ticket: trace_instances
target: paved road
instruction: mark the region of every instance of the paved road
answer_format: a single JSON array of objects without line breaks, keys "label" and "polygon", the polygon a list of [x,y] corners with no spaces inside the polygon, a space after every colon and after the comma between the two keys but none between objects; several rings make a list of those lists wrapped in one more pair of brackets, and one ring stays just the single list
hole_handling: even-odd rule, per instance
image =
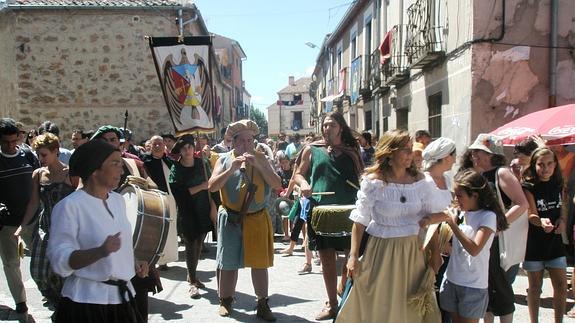
[{"label": "paved road", "polygon": [[[196,300],[188,298],[186,278],[185,261],[173,263],[168,271],[161,272],[164,291],[149,298],[150,308],[149,322],[235,322],[255,322],[255,300],[249,270],[240,271],[236,297],[235,312],[232,318],[220,318],[217,314],[218,305],[214,269],[215,245],[209,242],[207,246],[209,251],[200,262],[198,272],[199,279],[208,287],[203,292],[201,299]],[[303,252],[296,252],[290,257],[282,257],[276,254],[275,265],[270,271],[270,304],[279,321],[288,322],[301,322],[312,321],[316,313],[322,308],[325,296],[320,268],[315,265],[311,274],[300,276],[296,272],[304,260]],[[50,322],[51,311],[42,306],[41,297],[29,275],[29,258],[25,257],[22,266],[30,311],[27,318],[28,322]],[[9,309],[14,306],[7,287],[3,272],[0,271],[0,321],[23,321],[27,319]],[[527,277],[520,275],[514,285],[516,296],[516,307],[515,322],[529,322],[526,301]],[[540,322],[553,322],[552,291],[549,279],[545,279]],[[574,305],[574,299],[568,298],[568,309]],[[281,243],[275,243],[276,250],[284,247]],[[565,317],[565,322],[575,322],[575,321]],[[179,252],[182,260],[183,253]]]}]

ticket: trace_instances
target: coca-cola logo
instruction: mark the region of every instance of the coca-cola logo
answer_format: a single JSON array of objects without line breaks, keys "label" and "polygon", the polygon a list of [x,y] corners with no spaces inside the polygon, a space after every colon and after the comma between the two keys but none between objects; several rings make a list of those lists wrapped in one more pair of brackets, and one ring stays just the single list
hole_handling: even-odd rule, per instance
[{"label": "coca-cola logo", "polygon": [[547,135],[554,136],[564,136],[568,135],[575,134],[575,125],[563,125],[565,126],[560,126],[554,127],[547,132]]},{"label": "coca-cola logo", "polygon": [[536,130],[532,128],[526,127],[513,127],[509,128],[506,128],[499,131],[497,133],[498,136],[503,136],[505,137],[510,136],[517,136],[530,134],[535,133]]}]

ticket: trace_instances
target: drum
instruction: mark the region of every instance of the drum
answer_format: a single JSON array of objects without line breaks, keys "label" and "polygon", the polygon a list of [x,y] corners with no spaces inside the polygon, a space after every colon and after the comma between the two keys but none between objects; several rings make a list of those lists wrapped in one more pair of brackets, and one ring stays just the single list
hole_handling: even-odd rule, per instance
[{"label": "drum", "polygon": [[165,245],[169,230],[170,223],[169,214],[169,207],[166,194],[158,190],[145,190],[134,184],[127,184],[121,189],[120,193],[125,199],[127,211],[126,213],[132,227],[133,233],[133,238],[134,254],[136,259],[148,262],[150,266],[154,266],[157,261],[161,256]]},{"label": "drum", "polygon": [[312,210],[311,219],[311,225],[316,234],[321,236],[336,237],[341,237],[350,236],[352,231],[353,221],[348,218],[352,210],[355,209],[355,205],[321,205],[319,206],[314,206]]}]

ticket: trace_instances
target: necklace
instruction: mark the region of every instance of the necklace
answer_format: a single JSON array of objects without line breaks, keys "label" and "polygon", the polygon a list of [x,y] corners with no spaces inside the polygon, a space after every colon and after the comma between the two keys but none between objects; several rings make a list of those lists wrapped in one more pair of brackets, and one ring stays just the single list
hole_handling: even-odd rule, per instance
[{"label": "necklace", "polygon": [[404,194],[404,190],[405,184],[402,184],[401,190],[400,188],[399,190],[399,185],[397,183],[393,183],[398,189],[400,192],[400,199],[399,199],[401,203],[406,203],[407,199]]}]

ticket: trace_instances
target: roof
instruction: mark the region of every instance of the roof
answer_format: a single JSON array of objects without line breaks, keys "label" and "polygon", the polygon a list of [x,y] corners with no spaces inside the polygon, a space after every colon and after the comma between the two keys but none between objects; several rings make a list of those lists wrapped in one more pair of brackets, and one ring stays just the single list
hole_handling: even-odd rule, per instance
[{"label": "roof", "polygon": [[235,40],[215,33],[211,33],[214,37],[214,41],[213,45],[218,48],[222,48],[222,46],[226,46],[230,45],[236,48],[237,51],[239,56],[243,59],[247,58],[247,57],[244,51],[239,42]]},{"label": "roof", "polygon": [[41,8],[74,7],[81,7],[88,8],[92,7],[103,8],[122,8],[131,7],[135,8],[156,7],[182,7],[181,3],[176,0],[6,0],[4,1],[0,0],[0,3],[5,2],[2,6],[21,8],[36,8],[43,9]]},{"label": "roof", "polygon": [[289,85],[285,87],[277,93],[280,94],[301,93],[307,93],[309,90],[310,85],[312,81],[311,77],[303,77],[294,81],[294,85]]}]

